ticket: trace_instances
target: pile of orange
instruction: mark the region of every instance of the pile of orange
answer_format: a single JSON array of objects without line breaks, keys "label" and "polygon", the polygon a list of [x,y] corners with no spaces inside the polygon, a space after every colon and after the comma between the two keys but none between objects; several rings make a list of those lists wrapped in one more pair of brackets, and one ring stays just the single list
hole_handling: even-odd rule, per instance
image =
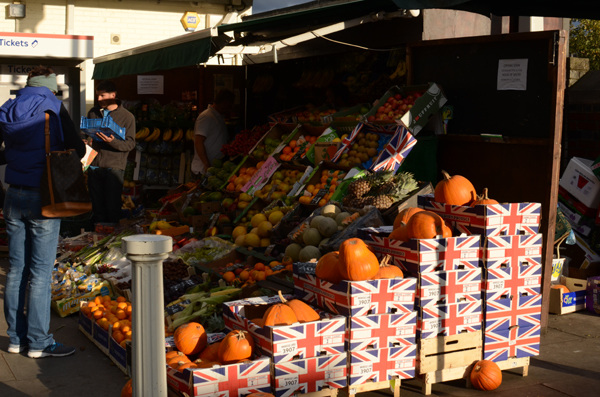
[{"label": "pile of orange", "polygon": [[288,144],[288,145],[283,148],[279,157],[281,161],[291,161],[292,159],[296,154],[299,150],[300,148],[297,144],[297,140],[291,140]]},{"label": "pile of orange", "polygon": [[124,297],[120,296],[113,300],[108,294],[103,296],[97,296],[92,300],[87,302],[83,302],[80,309],[84,315],[93,320],[100,326],[107,331],[111,330],[111,334],[114,340],[124,348],[126,341],[132,339],[131,321],[132,305]]},{"label": "pile of orange", "polygon": [[317,206],[321,207],[328,203],[333,195],[333,194],[345,176],[345,172],[338,170],[322,170],[321,177],[318,183],[306,185],[305,194],[299,197],[299,202],[306,205],[311,203],[315,197],[321,190],[326,189],[327,192],[319,201]]},{"label": "pile of orange", "polygon": [[240,192],[244,186],[251,178],[262,166],[264,163],[264,161],[259,161],[255,166],[241,167],[238,172],[238,173],[231,176],[226,187],[226,191],[236,192]]},{"label": "pile of orange", "polygon": [[[226,271],[220,276],[226,281],[228,285],[235,285],[240,286],[253,284],[257,281],[265,280],[267,276],[279,272],[272,269],[282,264],[280,261],[272,261],[267,265],[260,262],[256,263],[252,266],[239,267],[232,271]],[[234,265],[229,263],[228,267]]]}]

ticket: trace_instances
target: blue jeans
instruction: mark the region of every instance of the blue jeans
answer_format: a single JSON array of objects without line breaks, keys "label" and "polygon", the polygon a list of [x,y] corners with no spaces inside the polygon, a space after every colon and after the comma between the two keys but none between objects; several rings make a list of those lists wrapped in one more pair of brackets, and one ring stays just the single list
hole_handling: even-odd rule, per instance
[{"label": "blue jeans", "polygon": [[109,168],[90,167],[88,170],[88,188],[92,202],[93,218],[93,223],[118,223],[121,218],[121,212],[122,202],[121,195],[123,190],[124,174],[124,170],[113,169]]},{"label": "blue jeans", "polygon": [[[9,187],[6,193],[4,208],[4,216],[7,227],[10,269],[8,273],[4,299],[4,313],[8,328],[9,341],[11,345],[29,345],[30,349],[41,350],[54,343],[53,335],[49,333],[51,300],[51,279],[56,257],[60,224],[60,219],[49,219],[42,216],[39,190],[31,190]],[[25,315],[25,304],[27,300],[27,310]]]}]

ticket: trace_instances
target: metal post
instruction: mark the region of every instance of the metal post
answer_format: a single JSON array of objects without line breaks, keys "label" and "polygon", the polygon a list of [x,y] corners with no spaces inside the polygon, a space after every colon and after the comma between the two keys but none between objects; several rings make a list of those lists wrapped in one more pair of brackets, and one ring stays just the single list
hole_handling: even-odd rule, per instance
[{"label": "metal post", "polygon": [[162,263],[172,250],[172,237],[150,234],[140,234],[123,238],[124,245],[123,249],[132,264],[132,337],[132,373],[133,397],[164,397],[168,395],[167,383],[165,349],[163,281]]}]

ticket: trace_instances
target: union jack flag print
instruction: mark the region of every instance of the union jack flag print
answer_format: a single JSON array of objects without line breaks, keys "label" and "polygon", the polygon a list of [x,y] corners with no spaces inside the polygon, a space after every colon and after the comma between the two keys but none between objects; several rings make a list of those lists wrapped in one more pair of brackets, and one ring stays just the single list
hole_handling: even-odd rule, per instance
[{"label": "union jack flag print", "polygon": [[419,320],[417,329],[422,339],[444,336],[456,335],[465,332],[472,332],[481,330],[482,326],[482,301],[475,301],[473,302],[457,303],[453,304],[428,306],[419,308],[421,315]]},{"label": "union jack flag print", "polygon": [[542,265],[516,265],[512,266],[506,265],[499,267],[489,268],[484,270],[485,275],[484,290],[487,300],[497,300],[508,297],[527,295],[535,295],[541,293],[541,287]]},{"label": "union jack flag print", "polygon": [[476,269],[442,271],[422,273],[418,274],[419,283],[418,281],[417,295],[421,307],[438,304],[452,304],[462,302],[477,301],[481,300],[482,268]]},{"label": "union jack flag print", "polygon": [[273,364],[274,372],[275,395],[278,397],[286,397],[295,395],[296,393],[305,394],[319,391],[325,388],[344,388],[347,384],[347,353],[330,356],[312,357],[312,358],[281,362]]},{"label": "union jack flag print", "polygon": [[377,349],[391,347],[410,346],[415,344],[416,336],[416,312],[411,313],[395,314],[382,314],[363,316],[356,316],[348,317],[347,338],[347,350],[354,351],[358,350]]},{"label": "union jack flag print", "polygon": [[484,303],[484,331],[493,331],[499,329],[506,329],[514,326],[527,327],[540,325],[541,317],[541,294],[534,294],[534,295],[512,296],[514,297],[495,300],[486,300]]},{"label": "union jack flag print", "polygon": [[477,205],[473,207],[452,205],[434,202],[433,194],[418,196],[418,205],[422,208],[437,213],[454,226],[459,233],[476,234],[485,237],[505,235],[532,234],[539,233],[539,228],[541,209],[541,203],[512,203],[485,205]]},{"label": "union jack flag print", "polygon": [[368,314],[403,313],[409,313],[413,311],[414,305],[417,279],[413,277],[409,277],[402,279],[385,279],[361,281],[343,281],[337,284],[333,284],[320,279],[311,274],[303,274],[294,272],[294,281],[295,295],[308,303],[324,309],[332,313],[348,316],[363,316]]},{"label": "union jack flag print", "polygon": [[341,144],[338,150],[334,155],[331,160],[333,162],[337,162],[345,151],[349,149],[352,143],[358,134],[365,126],[365,124],[359,122],[352,131],[349,135],[341,140]]},{"label": "union jack flag print", "polygon": [[355,386],[370,382],[381,382],[390,380],[395,378],[404,379],[414,378],[415,374],[416,358],[416,345],[397,347],[392,348],[374,349],[350,352],[349,365],[350,369],[349,380],[349,386]]},{"label": "union jack flag print", "polygon": [[508,265],[512,267],[526,265],[532,266],[541,265],[542,234],[533,234],[531,235],[495,236],[486,238],[486,243],[482,250],[482,256],[484,267],[491,269],[501,267]]},{"label": "union jack flag print", "polygon": [[374,162],[370,169],[370,170],[375,172],[382,171],[397,171],[404,160],[416,144],[417,140],[413,136],[408,129],[401,125],[399,125],[394,134],[383,150]]},{"label": "union jack flag print", "polygon": [[196,369],[189,371],[191,375],[192,396],[197,397],[203,396],[226,397],[231,397],[244,396],[251,393],[262,392],[270,392],[270,361],[268,357],[262,357],[249,363],[216,366],[212,368]]},{"label": "union jack flag print", "polygon": [[346,317],[341,316],[332,316],[319,311],[322,320],[286,326],[260,327],[247,319],[244,315],[251,315],[254,319],[254,315],[250,312],[254,307],[246,307],[251,299],[239,301],[229,302],[225,305],[224,316],[226,328],[247,330],[253,337],[256,345],[264,354],[270,356],[274,362],[289,361],[298,358],[307,358],[322,355],[335,355],[345,352]]},{"label": "union jack flag print", "polygon": [[507,329],[497,329],[485,331],[484,336],[484,359],[497,362],[504,361],[514,357],[519,358],[539,355],[540,337],[540,331],[541,325],[526,327],[514,326]]}]

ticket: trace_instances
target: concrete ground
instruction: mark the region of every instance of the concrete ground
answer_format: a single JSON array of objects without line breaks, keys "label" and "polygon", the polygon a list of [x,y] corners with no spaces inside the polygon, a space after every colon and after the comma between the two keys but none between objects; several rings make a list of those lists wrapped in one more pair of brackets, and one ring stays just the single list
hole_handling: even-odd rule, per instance
[{"label": "concrete ground", "polygon": [[[431,396],[451,396],[464,397],[491,394],[500,397],[559,397],[563,396],[584,397],[600,395],[600,317],[586,312],[580,312],[561,316],[551,315],[546,332],[541,339],[541,354],[531,359],[528,376],[522,377],[520,369],[504,370],[502,386],[492,392],[484,392],[465,388],[465,380],[457,380],[433,385]],[[26,354],[7,354],[8,341],[4,316],[0,316],[0,397],[48,396],[53,397],[73,396],[100,397],[119,396],[122,387],[129,378],[78,329],[77,315],[61,318],[53,313],[51,321],[51,331],[59,342],[76,347],[77,351],[74,355],[63,358],[29,359]],[[401,397],[422,396],[420,381],[413,379],[402,381]],[[0,259],[0,299],[2,302],[7,268],[6,259]],[[376,392],[360,393],[360,396],[373,396],[392,395],[389,391],[382,390]]]}]

